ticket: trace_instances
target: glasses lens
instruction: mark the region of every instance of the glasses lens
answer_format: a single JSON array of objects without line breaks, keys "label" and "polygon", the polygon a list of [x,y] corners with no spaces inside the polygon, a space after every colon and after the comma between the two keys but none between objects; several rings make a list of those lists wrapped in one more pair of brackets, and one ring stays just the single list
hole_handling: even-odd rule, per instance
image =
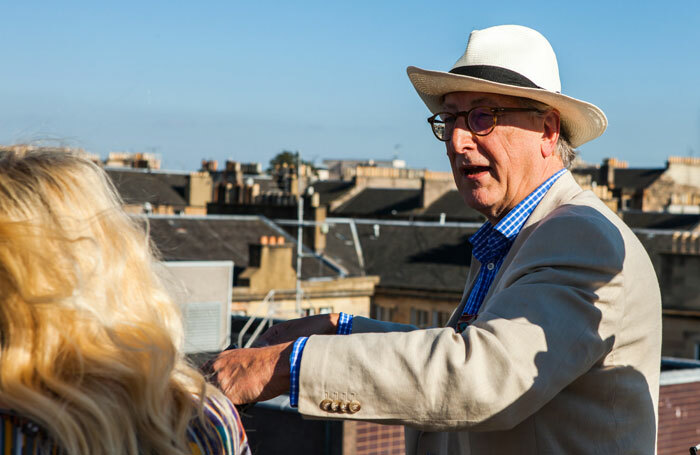
[{"label": "glasses lens", "polygon": [[494,125],[494,115],[490,109],[486,108],[475,108],[470,113],[468,119],[470,129],[476,134],[486,134],[491,131]]},{"label": "glasses lens", "polygon": [[448,140],[450,132],[450,126],[454,124],[453,116],[448,113],[438,113],[431,122],[434,133],[438,139],[444,141]]},{"label": "glasses lens", "polygon": [[435,119],[432,125],[433,130],[436,136],[437,137],[441,140],[445,140],[446,135],[445,132],[445,123],[437,119]]}]

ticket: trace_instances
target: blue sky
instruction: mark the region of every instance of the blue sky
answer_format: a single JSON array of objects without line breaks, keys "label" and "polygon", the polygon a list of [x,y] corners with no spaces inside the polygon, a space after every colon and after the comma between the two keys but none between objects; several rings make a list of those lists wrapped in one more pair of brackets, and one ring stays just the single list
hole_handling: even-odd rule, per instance
[{"label": "blue sky", "polygon": [[246,2],[49,2],[0,0],[2,67],[0,79],[0,144],[39,141],[76,146],[104,156],[111,151],[157,152],[168,169],[196,169],[203,158],[266,162],[282,149],[299,150],[306,159],[320,161],[325,158],[389,158],[396,154],[412,167],[448,170],[443,145],[434,139],[425,120],[429,114],[405,76],[406,65],[446,71],[463,52],[470,30],[511,22],[536,28],[549,39],[558,55],[563,92],[598,105],[608,114],[609,129],[602,137],[581,147],[582,158],[596,164],[609,155],[626,160],[633,166],[662,166],[669,155],[700,155],[700,1],[485,2]]}]

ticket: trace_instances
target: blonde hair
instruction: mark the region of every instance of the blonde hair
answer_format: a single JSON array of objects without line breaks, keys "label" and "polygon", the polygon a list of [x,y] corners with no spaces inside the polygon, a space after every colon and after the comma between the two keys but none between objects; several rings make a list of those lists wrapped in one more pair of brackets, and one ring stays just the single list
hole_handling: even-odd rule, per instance
[{"label": "blonde hair", "polygon": [[0,407],[9,408],[40,423],[61,448],[72,454],[187,454],[186,429],[194,415],[203,420],[202,401],[211,396],[224,400],[222,393],[206,382],[201,374],[188,364],[180,348],[183,334],[179,312],[152,269],[154,256],[144,229],[121,210],[121,202],[105,173],[89,160],[70,153],[23,150],[0,151]]}]

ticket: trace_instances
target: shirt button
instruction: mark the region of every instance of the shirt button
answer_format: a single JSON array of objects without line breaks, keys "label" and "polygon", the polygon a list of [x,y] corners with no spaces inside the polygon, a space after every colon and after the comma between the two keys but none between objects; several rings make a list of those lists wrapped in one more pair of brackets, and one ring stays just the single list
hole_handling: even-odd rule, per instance
[{"label": "shirt button", "polygon": [[487,264],[487,269],[490,271],[492,271],[495,267],[494,263],[491,262]]}]

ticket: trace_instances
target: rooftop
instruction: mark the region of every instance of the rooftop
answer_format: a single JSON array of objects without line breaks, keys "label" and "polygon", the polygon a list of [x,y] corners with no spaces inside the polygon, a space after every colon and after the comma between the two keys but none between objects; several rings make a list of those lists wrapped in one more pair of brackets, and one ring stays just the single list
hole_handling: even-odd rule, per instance
[{"label": "rooftop", "polygon": [[154,205],[170,205],[180,209],[188,204],[185,199],[185,188],[187,184],[188,174],[171,172],[158,172],[135,169],[108,168],[104,170],[112,180],[118,192],[126,204],[143,204],[148,202]]},{"label": "rooftop", "polygon": [[[146,219],[148,220],[150,237],[155,244],[164,260],[170,261],[193,260],[230,260],[234,262],[234,286],[240,273],[249,265],[249,245],[258,243],[261,236],[270,235],[283,236],[288,244],[296,244],[295,238],[263,216],[243,215],[220,216],[150,215]],[[328,258],[314,256],[302,258],[302,279],[306,280],[315,278],[344,276],[345,271],[338,267]],[[296,266],[296,248],[294,248],[292,266]]]},{"label": "rooftop", "polygon": [[365,188],[351,199],[344,203],[333,212],[334,215],[339,216],[378,217],[406,214],[415,210],[421,208],[421,189],[369,188]]},{"label": "rooftop", "polygon": [[485,218],[483,215],[466,205],[458,190],[451,190],[442,195],[424,210],[420,215],[427,216],[432,216],[439,217],[442,213],[446,213],[446,220],[472,221],[477,222],[484,222]]},{"label": "rooftop", "polygon": [[471,246],[467,238],[476,231],[481,224],[475,223],[460,223],[394,222],[382,220],[354,220],[360,248],[356,248],[355,238],[352,232],[351,220],[331,218],[327,219],[329,225],[326,252],[340,264],[354,274],[362,272],[361,261],[364,262],[364,272],[369,275],[380,275],[380,287],[435,291],[461,292],[467,275],[471,254]]},{"label": "rooftop", "polygon": [[315,182],[310,186],[314,188],[315,192],[319,194],[321,205],[327,205],[353,188],[355,184],[351,181],[337,180],[326,180],[324,181],[319,181]]},{"label": "rooftop", "polygon": [[700,224],[700,214],[677,214],[665,212],[646,212],[634,210],[622,212],[623,221],[629,226],[633,228],[652,229],[661,229],[681,231],[691,231],[697,229]]},{"label": "rooftop", "polygon": [[614,171],[614,185],[616,188],[633,189],[642,189],[648,187],[658,179],[666,170],[665,168],[616,168]]}]

